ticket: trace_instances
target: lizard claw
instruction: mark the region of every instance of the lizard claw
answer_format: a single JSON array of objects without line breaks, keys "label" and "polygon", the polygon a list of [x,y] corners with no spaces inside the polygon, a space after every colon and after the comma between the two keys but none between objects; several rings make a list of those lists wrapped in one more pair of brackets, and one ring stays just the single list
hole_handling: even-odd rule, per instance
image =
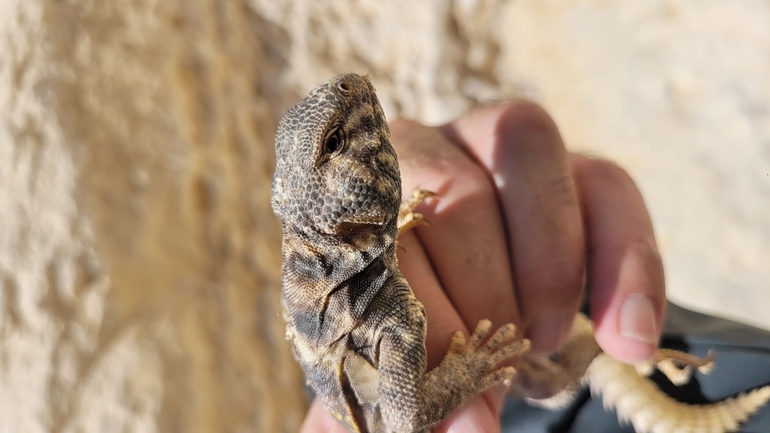
[{"label": "lizard claw", "polygon": [[430,191],[419,189],[415,189],[409,199],[405,202],[401,204],[398,215],[398,233],[400,235],[410,230],[415,227],[423,225],[429,225],[430,223],[422,214],[413,212],[416,207],[429,197],[438,199],[439,195]]}]

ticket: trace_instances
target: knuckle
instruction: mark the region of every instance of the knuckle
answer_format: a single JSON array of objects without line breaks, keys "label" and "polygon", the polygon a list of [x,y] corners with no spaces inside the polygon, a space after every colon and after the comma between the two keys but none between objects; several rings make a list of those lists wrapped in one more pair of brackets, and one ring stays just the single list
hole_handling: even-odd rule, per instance
[{"label": "knuckle", "polygon": [[550,300],[550,305],[557,302],[572,306],[578,298],[582,296],[585,270],[582,260],[574,260],[570,258],[564,257],[560,259],[550,259],[546,262],[538,266],[530,273],[529,284],[543,296]]},{"label": "knuckle", "polygon": [[628,187],[636,188],[634,181],[628,173],[620,166],[606,159],[590,157],[584,159],[579,168],[580,174],[592,178],[594,182],[603,183],[619,184]]},{"label": "knuckle", "polygon": [[505,117],[506,121],[513,123],[520,123],[524,125],[531,125],[546,128],[551,128],[555,127],[553,120],[543,107],[536,103],[531,101],[522,99],[510,102],[506,110]]},{"label": "knuckle", "polygon": [[[473,187],[482,187],[490,183],[481,167],[474,162],[469,156],[455,145],[449,142],[437,129],[412,124],[412,122],[403,121],[404,128],[393,126],[394,133],[393,138],[398,155],[404,189],[408,191],[416,187],[442,193],[442,187],[453,183],[460,184],[466,183]],[[463,182],[454,182],[459,178]]]},{"label": "knuckle", "polygon": [[572,173],[567,169],[564,170],[554,174],[554,175],[547,184],[547,189],[551,195],[553,201],[561,207],[567,206],[577,210],[578,202],[578,197]]},{"label": "knuckle", "polygon": [[[389,128],[391,133],[391,137],[397,150],[401,147],[408,147],[423,130],[427,127],[415,121],[403,118],[399,118],[389,124]],[[402,142],[404,146],[399,146]]]},{"label": "knuckle", "polygon": [[653,271],[662,271],[663,267],[662,258],[653,239],[637,239],[629,242],[626,248],[627,252],[636,256],[645,267],[647,269]]},{"label": "knuckle", "polygon": [[441,215],[431,215],[432,217],[445,218],[452,218],[463,214],[467,218],[474,217],[475,212],[469,212],[470,209],[495,209],[498,205],[495,191],[490,179],[482,169],[469,161],[458,161],[449,169],[438,169],[431,176],[434,182],[433,188],[441,194],[442,208]]},{"label": "knuckle", "polygon": [[[505,140],[506,144],[519,147],[530,145],[547,150],[564,151],[564,145],[560,137],[557,126],[549,114],[539,105],[530,101],[521,100],[510,103],[501,117],[500,122],[500,134],[511,139]],[[519,139],[528,136],[542,136],[549,137],[549,139],[533,140]]]},{"label": "knuckle", "polygon": [[469,191],[475,196],[488,196],[494,194],[489,179],[484,171],[480,167],[469,161],[458,161],[455,168],[457,171],[445,173],[447,178],[458,179],[462,179],[462,183],[466,183],[473,188]]}]

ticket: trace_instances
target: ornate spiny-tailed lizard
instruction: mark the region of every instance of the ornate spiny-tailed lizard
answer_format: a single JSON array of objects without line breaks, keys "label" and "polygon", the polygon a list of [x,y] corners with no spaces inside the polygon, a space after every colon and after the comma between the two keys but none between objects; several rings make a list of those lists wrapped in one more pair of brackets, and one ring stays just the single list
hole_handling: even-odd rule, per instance
[{"label": "ornate spiny-tailed lizard", "polygon": [[[288,338],[312,388],[333,416],[353,432],[421,432],[429,429],[478,392],[498,383],[507,383],[515,395],[549,407],[568,402],[572,393],[585,382],[639,432],[732,431],[770,398],[770,386],[713,405],[687,406],[666,396],[632,366],[618,362],[602,352],[594,339],[590,319],[579,314],[567,341],[548,359],[527,354],[528,340],[516,341],[514,325],[503,325],[487,339],[493,324],[483,319],[469,338],[457,331],[441,364],[426,372],[426,314],[398,268],[396,253],[398,233],[422,222],[420,215],[411,212],[429,193],[420,190],[401,206],[401,184],[398,164],[385,117],[369,78],[345,73],[319,86],[281,119],[276,139],[277,164],[273,181],[272,206],[281,219],[283,231],[283,296]],[[694,368],[706,369],[711,361],[661,348],[646,367],[656,366],[676,383],[686,382]],[[503,361],[518,356],[517,367],[496,367]]]}]

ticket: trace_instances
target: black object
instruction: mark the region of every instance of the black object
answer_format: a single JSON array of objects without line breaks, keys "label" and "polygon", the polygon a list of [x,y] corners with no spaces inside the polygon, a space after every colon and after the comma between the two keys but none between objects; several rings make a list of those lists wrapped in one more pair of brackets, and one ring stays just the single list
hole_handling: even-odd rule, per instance
[{"label": "black object", "polygon": [[[712,348],[715,354],[715,368],[707,375],[696,373],[689,383],[681,387],[671,384],[663,374],[657,372],[650,377],[663,391],[682,402],[699,404],[720,401],[755,388],[770,384],[770,332],[732,321],[690,311],[669,302],[661,346],[703,356]],[[619,423],[615,411],[604,412],[600,396],[592,396],[587,389],[583,389],[569,406],[559,411],[554,411],[533,407],[520,400],[509,399],[505,404],[501,415],[502,433],[634,433],[632,426]],[[741,426],[740,433],[770,433],[770,404],[766,404],[746,422]]]}]

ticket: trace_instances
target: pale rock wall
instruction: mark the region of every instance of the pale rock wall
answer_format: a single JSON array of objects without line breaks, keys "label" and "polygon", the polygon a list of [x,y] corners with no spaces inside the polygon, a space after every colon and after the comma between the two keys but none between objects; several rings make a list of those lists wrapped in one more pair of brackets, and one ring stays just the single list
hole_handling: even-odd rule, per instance
[{"label": "pale rock wall", "polygon": [[272,137],[278,117],[304,93],[337,72],[370,73],[390,118],[401,115],[432,123],[445,122],[479,101],[526,95],[551,110],[570,148],[605,155],[624,165],[637,180],[647,199],[662,246],[672,298],[769,327],[770,236],[770,6],[767,2],[671,1],[417,1],[188,0],[99,1],[4,0],[0,10],[0,432],[294,432],[305,408],[302,378],[284,341],[279,309],[280,228],[269,208],[269,180],[273,164]]},{"label": "pale rock wall", "polygon": [[269,183],[273,164],[272,137],[282,101],[294,98],[280,90],[278,71],[286,65],[279,55],[285,32],[266,22],[244,2],[187,1],[19,1],[3,3],[0,19],[0,113],[0,307],[0,432],[196,432],[297,431],[305,408],[303,380],[284,341],[279,309],[280,263],[280,227],[269,208]]},{"label": "pale rock wall", "polygon": [[669,297],[682,305],[729,317],[770,329],[770,132],[770,2],[699,0],[627,2],[617,1],[532,1],[511,2],[500,14],[500,31],[506,41],[497,72],[525,85],[533,97],[552,112],[570,148],[608,157],[625,167],[638,182],[650,210],[665,263]]}]

